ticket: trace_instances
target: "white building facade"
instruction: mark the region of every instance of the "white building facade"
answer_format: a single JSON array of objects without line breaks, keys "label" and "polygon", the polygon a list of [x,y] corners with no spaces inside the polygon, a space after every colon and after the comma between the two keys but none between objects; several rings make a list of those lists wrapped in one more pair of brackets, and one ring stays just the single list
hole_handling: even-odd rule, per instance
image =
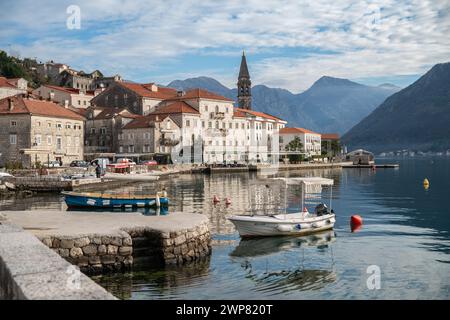
[{"label": "white building facade", "polygon": [[286,146],[293,140],[297,137],[299,138],[303,147],[300,152],[305,154],[306,156],[310,156],[321,155],[321,134],[302,128],[284,128],[279,131],[280,141],[280,150],[282,153],[286,151]]}]

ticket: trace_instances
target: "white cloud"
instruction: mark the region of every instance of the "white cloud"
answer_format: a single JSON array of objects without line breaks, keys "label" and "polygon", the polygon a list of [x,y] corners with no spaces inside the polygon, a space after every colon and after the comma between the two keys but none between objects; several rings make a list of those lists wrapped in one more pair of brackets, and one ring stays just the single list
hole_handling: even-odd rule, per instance
[{"label": "white cloud", "polygon": [[[121,0],[42,2],[37,8],[33,0],[1,2],[0,37],[5,39],[0,44],[5,45],[19,35],[32,39],[24,44],[15,43],[14,48],[20,51],[22,55],[63,61],[85,69],[99,68],[108,73],[121,73],[127,78],[145,75],[160,78],[170,78],[171,74],[163,75],[157,74],[158,66],[170,63],[186,53],[196,53],[200,55],[229,56],[234,50],[237,58],[240,54],[240,49],[245,48],[253,52],[268,52],[273,49],[280,54],[250,64],[254,82],[286,88],[296,91],[305,89],[315,80],[323,75],[353,78],[421,73],[433,64],[450,60],[450,5],[448,1],[398,1],[390,0],[368,1],[345,0],[325,1],[272,0],[224,1],[199,2],[194,0],[176,1],[131,1]],[[82,32],[65,30],[66,7],[71,4],[79,5],[82,13]],[[312,54],[305,56],[304,52],[284,54],[283,48],[306,48],[313,51],[334,52],[338,54]],[[234,74],[220,76],[228,86],[234,86]],[[204,70],[199,70],[197,75],[204,75],[204,71],[222,69],[208,65]],[[196,70],[190,70],[189,74],[195,75]]]}]

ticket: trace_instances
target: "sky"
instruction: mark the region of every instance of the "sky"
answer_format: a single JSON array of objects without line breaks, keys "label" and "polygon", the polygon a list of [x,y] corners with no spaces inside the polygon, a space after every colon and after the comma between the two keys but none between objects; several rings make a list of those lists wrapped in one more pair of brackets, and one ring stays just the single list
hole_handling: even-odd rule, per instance
[{"label": "sky", "polygon": [[253,86],[259,84],[287,89],[295,93],[304,91],[323,75],[349,79],[369,85],[389,83],[404,87],[412,83],[435,64],[450,61],[450,0],[388,0],[366,1],[344,0],[322,1],[283,0],[149,1],[105,0],[38,1],[32,0],[0,0],[0,49],[10,54],[69,64],[72,68],[89,72],[98,68],[106,75],[121,74],[125,79],[137,82],[154,82],[166,84],[173,80],[201,76],[213,77],[229,87],[235,87],[242,53],[245,49]]}]

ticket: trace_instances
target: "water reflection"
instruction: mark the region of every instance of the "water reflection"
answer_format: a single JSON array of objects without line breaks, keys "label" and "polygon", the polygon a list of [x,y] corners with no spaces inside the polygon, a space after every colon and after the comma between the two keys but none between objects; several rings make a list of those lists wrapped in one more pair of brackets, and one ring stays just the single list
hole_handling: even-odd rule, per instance
[{"label": "water reflection", "polygon": [[170,299],[177,298],[180,294],[179,290],[182,288],[182,293],[194,288],[203,285],[209,274],[210,268],[210,257],[204,257],[202,259],[179,266],[164,266],[148,264],[144,263],[140,264],[138,263],[133,267],[133,271],[124,273],[103,275],[93,277],[91,278],[120,299],[142,299],[150,297],[157,299]]},{"label": "water reflection", "polygon": [[[334,270],[334,261],[331,244],[336,240],[336,235],[334,231],[329,231],[308,236],[296,237],[272,237],[253,239],[242,239],[239,244],[229,255],[234,258],[232,262],[239,263],[245,271],[245,277],[253,282],[255,287],[254,290],[265,293],[269,295],[285,294],[291,291],[316,290],[324,287],[336,280],[336,274]],[[324,265],[315,260],[313,252],[307,251],[305,252],[304,248],[316,249],[329,254],[329,265]],[[289,264],[279,263],[287,258],[291,260]],[[304,263],[307,259],[308,263]]]},{"label": "water reflection", "polygon": [[248,239],[247,238],[241,239],[239,244],[230,254],[230,256],[237,257],[252,257],[269,255],[281,251],[285,251],[308,246],[320,248],[327,248],[328,245],[336,241],[336,233],[332,230],[330,231],[323,232],[310,235],[297,237],[293,236],[272,237],[252,238]]}]

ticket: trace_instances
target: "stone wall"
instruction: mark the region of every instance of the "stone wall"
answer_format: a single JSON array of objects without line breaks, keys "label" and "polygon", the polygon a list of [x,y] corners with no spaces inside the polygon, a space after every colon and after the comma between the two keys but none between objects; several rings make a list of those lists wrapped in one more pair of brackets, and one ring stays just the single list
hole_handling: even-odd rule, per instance
[{"label": "stone wall", "polygon": [[126,228],[114,234],[102,235],[86,235],[74,237],[60,236],[51,236],[39,237],[42,242],[69,262],[78,266],[84,273],[95,274],[131,269],[135,258],[144,258],[164,264],[180,264],[192,261],[210,255],[211,251],[211,239],[207,222],[190,229],[185,229],[173,232],[164,232],[145,227]]},{"label": "stone wall", "polygon": [[69,262],[79,267],[84,272],[90,274],[105,273],[103,272],[125,270],[130,268],[133,262],[133,258],[132,254],[133,250],[131,237],[125,232],[118,232],[117,234],[105,235],[90,235],[74,237],[63,236],[39,237],[42,242]]}]

